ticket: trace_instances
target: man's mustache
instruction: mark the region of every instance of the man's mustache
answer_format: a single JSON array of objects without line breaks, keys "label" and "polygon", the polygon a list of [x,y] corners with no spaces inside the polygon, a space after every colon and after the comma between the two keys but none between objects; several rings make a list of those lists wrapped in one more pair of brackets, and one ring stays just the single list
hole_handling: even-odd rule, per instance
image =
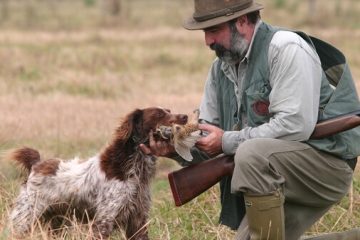
[{"label": "man's mustache", "polygon": [[216,43],[214,43],[210,45],[210,49],[216,52],[216,55],[219,57],[223,57],[225,53],[229,51],[230,50],[226,49],[223,45]]},{"label": "man's mustache", "polygon": [[227,49],[223,46],[222,45],[217,43],[214,43],[210,45],[210,49],[214,51],[226,51]]}]

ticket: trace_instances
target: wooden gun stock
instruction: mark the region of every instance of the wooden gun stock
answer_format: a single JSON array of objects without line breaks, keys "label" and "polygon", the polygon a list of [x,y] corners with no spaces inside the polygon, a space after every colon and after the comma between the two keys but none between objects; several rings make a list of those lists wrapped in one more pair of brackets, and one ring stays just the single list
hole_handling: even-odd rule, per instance
[{"label": "wooden gun stock", "polygon": [[176,206],[180,206],[186,203],[202,193],[207,190],[221,180],[222,177],[232,175],[234,166],[233,156],[221,155],[215,158],[196,164],[194,164],[176,171],[169,173],[168,177],[172,191],[174,200]]},{"label": "wooden gun stock", "polygon": [[[233,174],[234,165],[233,156],[220,155],[212,159],[196,164],[194,164],[176,171],[169,173],[168,177],[174,200],[176,206],[180,206],[188,202],[213,186],[225,176],[229,176]],[[342,115],[337,117],[322,121],[317,124],[310,138],[313,139],[318,139],[330,136],[337,133],[351,129],[360,125],[360,111]]]}]

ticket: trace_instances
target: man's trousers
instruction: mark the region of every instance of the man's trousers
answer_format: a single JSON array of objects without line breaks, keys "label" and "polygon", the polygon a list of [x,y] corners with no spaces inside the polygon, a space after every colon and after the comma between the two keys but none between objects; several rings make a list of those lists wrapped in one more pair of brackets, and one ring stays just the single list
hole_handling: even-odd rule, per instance
[{"label": "man's trousers", "polygon": [[332,205],[339,202],[348,191],[352,180],[353,171],[345,161],[334,156],[317,150],[306,144],[301,142],[262,138],[248,140],[240,145],[234,157],[235,165],[231,186],[233,195],[240,191],[247,194],[263,196],[270,194],[281,189],[285,197],[285,202],[284,206],[285,216],[285,230],[286,240],[296,240],[322,216],[329,210]]}]

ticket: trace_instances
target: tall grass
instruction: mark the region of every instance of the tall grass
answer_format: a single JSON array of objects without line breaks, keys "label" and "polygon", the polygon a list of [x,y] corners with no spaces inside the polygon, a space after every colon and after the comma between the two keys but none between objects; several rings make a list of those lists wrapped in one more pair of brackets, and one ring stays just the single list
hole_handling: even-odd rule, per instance
[{"label": "tall grass", "polygon": [[[134,108],[160,105],[171,109],[175,112],[189,113],[198,106],[209,66],[214,56],[204,45],[202,31],[188,32],[181,28],[181,20],[192,12],[192,0],[171,1],[163,0],[141,0],[123,1],[123,12],[118,16],[106,16],[101,9],[100,0],[94,1],[50,0],[0,1],[0,13],[4,13],[5,1],[9,10],[0,16],[0,59],[4,62],[0,66],[0,152],[19,146],[28,145],[38,149],[44,157],[70,158],[75,156],[88,157],[96,153],[105,145],[122,116]],[[348,59],[355,79],[360,78],[360,29],[359,2],[355,0],[343,0],[317,1],[317,9],[322,9],[311,19],[308,14],[307,1],[290,1],[260,0],[265,6],[262,19],[270,23],[303,30],[332,43],[344,52]],[[158,173],[153,185],[153,204],[149,225],[151,239],[232,239],[235,233],[218,224],[219,207],[219,191],[217,186],[190,203],[180,208],[174,207],[166,176],[168,172],[178,168],[177,164],[168,159],[159,159]],[[352,198],[346,197],[325,216],[310,230],[308,234],[344,230],[357,226],[360,221],[360,178],[358,170],[354,178]],[[7,239],[6,217],[22,180],[18,172],[11,164],[0,158],[0,239]],[[86,239],[91,227],[74,222],[72,226],[51,237],[44,226],[35,230],[30,237],[34,239]],[[123,239],[122,233],[114,233],[113,239]],[[281,9],[274,9],[281,2]]]}]

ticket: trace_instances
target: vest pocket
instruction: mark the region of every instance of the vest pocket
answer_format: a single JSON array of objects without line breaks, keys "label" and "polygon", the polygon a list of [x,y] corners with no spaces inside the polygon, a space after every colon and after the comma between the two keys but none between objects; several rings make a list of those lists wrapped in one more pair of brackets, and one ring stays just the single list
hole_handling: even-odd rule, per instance
[{"label": "vest pocket", "polygon": [[253,92],[245,91],[246,97],[245,103],[246,105],[246,113],[248,120],[248,125],[252,127],[260,125],[269,121],[269,120],[272,115],[269,111],[269,106],[270,104],[268,96],[269,96],[269,92]]}]

